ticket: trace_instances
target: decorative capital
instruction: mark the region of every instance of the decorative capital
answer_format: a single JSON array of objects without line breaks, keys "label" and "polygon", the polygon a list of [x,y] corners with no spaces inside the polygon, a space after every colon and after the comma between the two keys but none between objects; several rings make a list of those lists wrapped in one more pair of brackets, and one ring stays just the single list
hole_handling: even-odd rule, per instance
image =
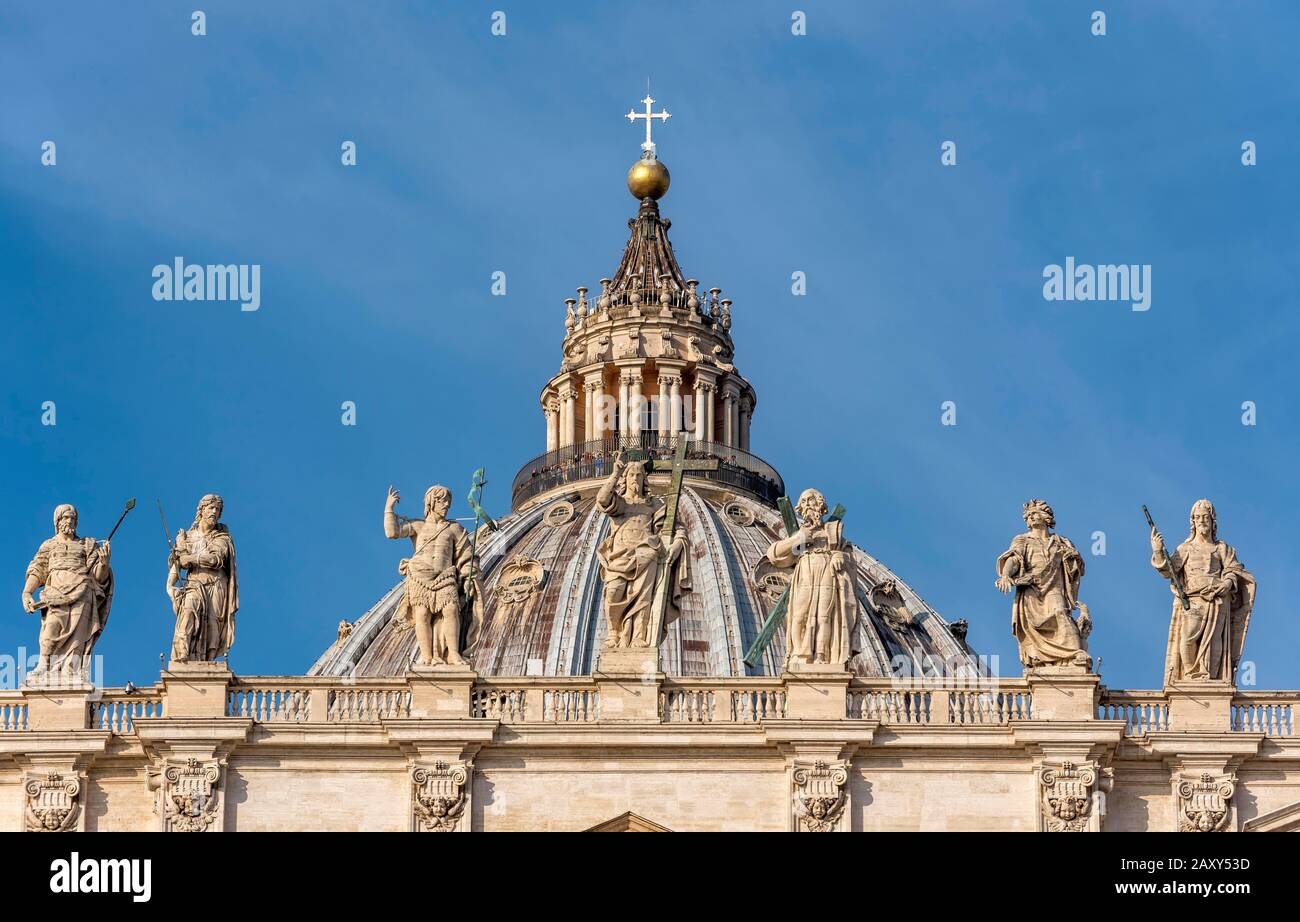
[{"label": "decorative capital", "polygon": [[1040,830],[1051,832],[1071,832],[1100,831],[1101,813],[1095,809],[1095,796],[1099,776],[1106,773],[1094,761],[1080,763],[1064,760],[1058,763],[1045,764],[1040,768],[1039,777],[1041,807],[1040,814]]},{"label": "decorative capital", "polygon": [[845,760],[829,761],[816,760],[812,761],[795,761],[791,775],[793,787],[792,798],[793,826],[795,832],[848,831],[848,791],[847,786],[849,762]]},{"label": "decorative capital", "polygon": [[167,760],[149,772],[148,784],[157,791],[155,809],[164,832],[200,832],[221,830],[221,788],[222,766],[219,760],[190,757],[182,761]]},{"label": "decorative capital", "polygon": [[76,830],[82,815],[81,793],[82,789],[82,779],[78,773],[65,775],[58,772],[49,771],[29,774],[24,778],[24,829],[28,832],[59,832]]},{"label": "decorative capital", "polygon": [[413,832],[445,832],[468,831],[467,809],[469,805],[469,792],[468,783],[472,769],[470,763],[439,760],[431,764],[413,766],[411,770],[412,788],[412,816]]},{"label": "decorative capital", "polygon": [[1179,779],[1176,784],[1179,832],[1219,832],[1230,827],[1233,809],[1231,800],[1235,792],[1236,775],[1215,775],[1203,771],[1198,777]]}]

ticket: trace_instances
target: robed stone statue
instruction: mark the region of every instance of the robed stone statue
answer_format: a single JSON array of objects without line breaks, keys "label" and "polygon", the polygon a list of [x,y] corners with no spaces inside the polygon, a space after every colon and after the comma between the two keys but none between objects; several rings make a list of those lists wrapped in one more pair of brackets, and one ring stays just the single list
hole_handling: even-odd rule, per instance
[{"label": "robed stone statue", "polygon": [[823,521],[829,510],[822,492],[806,488],[799,498],[794,510],[800,525],[797,532],[770,545],[766,554],[768,561],[777,568],[793,568],[789,589],[786,670],[798,670],[801,666],[825,665],[843,668],[855,652],[852,647],[860,611],[856,590],[855,570],[850,544],[843,538],[843,522],[839,520]]},{"label": "robed stone statue", "polygon": [[[1012,632],[1018,642],[1021,662],[1027,668],[1043,666],[1091,666],[1087,650],[1087,638],[1092,626],[1086,607],[1079,605],[1079,589],[1084,570],[1083,558],[1070,540],[1053,532],[1055,522],[1053,510],[1046,502],[1036,499],[1023,504],[1023,518],[1029,530],[1013,538],[1010,548],[998,557],[996,587],[1003,593],[1015,592],[1012,614]],[[1077,622],[1072,614],[1077,608],[1081,613]]]},{"label": "robed stone statue", "polygon": [[1178,593],[1171,582],[1176,579],[1190,605],[1186,608],[1175,596],[1168,640],[1165,672],[1165,686],[1182,681],[1218,681],[1232,683],[1242,654],[1246,632],[1254,602],[1256,584],[1254,579],[1237,558],[1235,548],[1218,539],[1216,514],[1213,503],[1202,498],[1193,505],[1190,515],[1190,532],[1186,540],[1171,554],[1167,552],[1161,534],[1153,527],[1151,531],[1152,566],[1171,583],[1171,591]]},{"label": "robed stone statue", "polygon": [[396,618],[413,624],[417,639],[419,664],[468,666],[483,623],[482,595],[477,583],[473,544],[466,529],[460,523],[446,519],[451,503],[451,492],[446,486],[434,485],[424,493],[424,520],[404,520],[393,511],[401,495],[390,487],[386,502],[384,520],[385,535],[391,539],[410,538],[414,549],[412,556],[399,562],[399,573],[405,577],[405,592]]},{"label": "robed stone statue", "polygon": [[[22,600],[24,611],[41,614],[38,668],[29,677],[29,682],[85,680],[93,647],[105,627],[113,597],[113,574],[110,564],[111,549],[108,542],[97,543],[94,538],[77,536],[78,512],[71,504],[61,504],[54,511],[54,536],[42,542],[27,568]],[[42,589],[41,598],[35,599],[34,593]]]},{"label": "robed stone statue", "polygon": [[[596,495],[596,508],[611,519],[611,530],[596,551],[604,584],[604,609],[608,627],[606,648],[657,648],[666,633],[667,625],[678,618],[681,595],[690,590],[686,538],[678,528],[667,542],[661,532],[667,513],[667,499],[648,494],[645,462],[627,460],[621,453],[615,460],[611,474]],[[662,610],[656,611],[656,597]]]},{"label": "robed stone statue", "polygon": [[[192,527],[179,531],[169,559],[168,591],[176,618],[171,655],[174,662],[212,662],[229,654],[235,635],[235,619],[239,604],[235,549],[229,529],[220,522],[224,507],[222,498],[214,493],[201,497]],[[185,579],[179,582],[183,570]]]}]

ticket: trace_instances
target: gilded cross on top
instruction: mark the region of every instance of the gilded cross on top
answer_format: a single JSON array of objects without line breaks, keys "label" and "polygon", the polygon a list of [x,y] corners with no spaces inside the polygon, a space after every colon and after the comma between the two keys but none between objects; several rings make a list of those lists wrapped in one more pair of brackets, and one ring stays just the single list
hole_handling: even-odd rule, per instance
[{"label": "gilded cross on top", "polygon": [[671,116],[667,109],[662,109],[659,113],[655,113],[651,110],[655,100],[648,94],[642,101],[645,105],[645,113],[638,113],[634,110],[630,110],[626,116],[633,125],[637,119],[645,119],[646,138],[641,148],[653,155],[655,150],[655,145],[652,140],[651,128],[654,119],[659,119],[666,123]]}]

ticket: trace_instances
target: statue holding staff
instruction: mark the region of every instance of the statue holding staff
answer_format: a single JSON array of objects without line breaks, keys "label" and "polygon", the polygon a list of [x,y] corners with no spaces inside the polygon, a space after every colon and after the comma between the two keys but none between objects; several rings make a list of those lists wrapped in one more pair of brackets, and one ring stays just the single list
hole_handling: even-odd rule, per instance
[{"label": "statue holding staff", "polygon": [[1205,498],[1195,502],[1190,513],[1190,535],[1171,555],[1166,549],[1160,532],[1151,524],[1152,566],[1171,583],[1172,592],[1181,589],[1187,604],[1174,598],[1165,666],[1165,686],[1184,680],[1234,682],[1254,601],[1256,584],[1254,579],[1237,558],[1235,548],[1218,539],[1216,514],[1213,504]]},{"label": "statue holding staff", "polygon": [[598,548],[597,555],[604,584],[604,607],[608,628],[606,648],[657,648],[669,624],[678,617],[680,597],[690,589],[686,536],[675,523],[681,476],[685,467],[683,439],[672,466],[674,485],[666,498],[648,494],[645,461],[628,461],[622,452],[616,458],[610,476],[597,493],[596,508],[611,519],[611,530]]},{"label": "statue holding staff", "polygon": [[[54,511],[54,536],[42,542],[28,566],[21,599],[25,611],[41,615],[38,668],[28,679],[34,681],[59,675],[69,680],[83,679],[93,647],[105,627],[112,601],[114,585],[109,539],[101,542],[77,534],[78,513],[74,506],[62,503]],[[42,589],[40,600],[33,594]]]},{"label": "statue holding staff", "polygon": [[822,492],[811,488],[803,491],[794,508],[799,526],[790,535],[771,544],[765,555],[774,567],[793,569],[789,589],[786,670],[811,665],[845,666],[854,653],[852,642],[859,618],[859,607],[851,545],[843,537],[843,521],[838,518],[826,519],[829,509]]},{"label": "statue holding staff", "polygon": [[419,664],[469,666],[466,656],[472,654],[483,621],[481,596],[475,575],[474,548],[468,531],[457,522],[447,519],[452,495],[448,487],[437,485],[429,488],[424,495],[424,520],[405,519],[394,512],[401,495],[390,487],[385,505],[384,522],[385,536],[391,539],[410,538],[414,549],[413,555],[399,562],[399,573],[405,577],[405,592],[397,618],[408,620],[414,625],[419,651]]}]

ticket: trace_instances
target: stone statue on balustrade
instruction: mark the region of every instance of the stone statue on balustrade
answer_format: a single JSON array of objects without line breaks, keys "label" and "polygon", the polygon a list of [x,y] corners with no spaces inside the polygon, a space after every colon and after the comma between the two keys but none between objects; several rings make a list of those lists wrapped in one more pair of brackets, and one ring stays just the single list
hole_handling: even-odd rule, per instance
[{"label": "stone statue on balustrade", "polygon": [[611,519],[611,530],[596,551],[604,585],[603,605],[608,628],[605,650],[657,650],[669,624],[679,617],[681,596],[691,588],[685,532],[675,526],[670,537],[662,533],[671,512],[675,524],[677,495],[671,492],[666,498],[649,494],[645,461],[628,461],[622,452],[615,458],[610,476],[597,493],[596,508]]},{"label": "stone statue on balustrade", "polygon": [[447,518],[451,503],[451,492],[446,486],[434,485],[424,493],[424,520],[405,519],[394,512],[401,495],[390,487],[385,507],[384,522],[385,536],[391,539],[410,538],[414,550],[412,556],[400,561],[398,571],[405,579],[405,593],[395,618],[413,624],[418,646],[418,663],[423,666],[468,666],[483,623],[482,595],[476,575],[475,550],[468,531],[460,524]]},{"label": "stone statue on balustrade", "polygon": [[[1028,531],[1013,538],[1010,548],[998,557],[996,587],[1003,593],[1015,592],[1012,610],[1012,632],[1018,642],[1021,662],[1027,668],[1064,666],[1086,669],[1092,665],[1087,650],[1087,638],[1093,626],[1087,608],[1079,602],[1079,589],[1084,570],[1083,558],[1070,540],[1053,532],[1055,522],[1053,510],[1045,501],[1035,499],[1024,504],[1023,515]],[[1078,620],[1072,615],[1076,609],[1080,612]]]},{"label": "stone statue on balustrade", "polygon": [[1170,582],[1174,597],[1165,668],[1165,686],[1188,681],[1234,682],[1236,670],[1242,655],[1246,632],[1255,598],[1256,581],[1238,559],[1234,548],[1218,538],[1216,513],[1213,504],[1205,498],[1195,502],[1190,513],[1190,534],[1171,555],[1166,549],[1160,532],[1151,526],[1152,566]]},{"label": "stone statue on balustrade", "polygon": [[[85,681],[93,648],[106,624],[113,597],[114,580],[110,562],[110,544],[77,534],[78,512],[71,504],[61,504],[54,511],[54,536],[42,542],[28,566],[21,598],[24,610],[41,616],[38,668],[26,679],[30,684],[73,683]],[[33,595],[39,590],[43,590],[38,600]]]},{"label": "stone statue on balustrade", "polygon": [[789,586],[785,670],[795,672],[818,666],[841,670],[857,651],[852,648],[860,616],[852,547],[843,537],[843,522],[838,519],[823,521],[829,510],[822,492],[808,488],[800,496],[794,510],[800,526],[795,533],[770,545],[765,555],[774,567],[794,569]]},{"label": "stone statue on balustrade", "polygon": [[235,635],[235,620],[239,602],[235,549],[229,528],[220,521],[224,508],[222,497],[208,493],[199,501],[192,527],[179,530],[168,560],[167,590],[176,618],[171,654],[173,663],[213,662],[229,654]]}]

